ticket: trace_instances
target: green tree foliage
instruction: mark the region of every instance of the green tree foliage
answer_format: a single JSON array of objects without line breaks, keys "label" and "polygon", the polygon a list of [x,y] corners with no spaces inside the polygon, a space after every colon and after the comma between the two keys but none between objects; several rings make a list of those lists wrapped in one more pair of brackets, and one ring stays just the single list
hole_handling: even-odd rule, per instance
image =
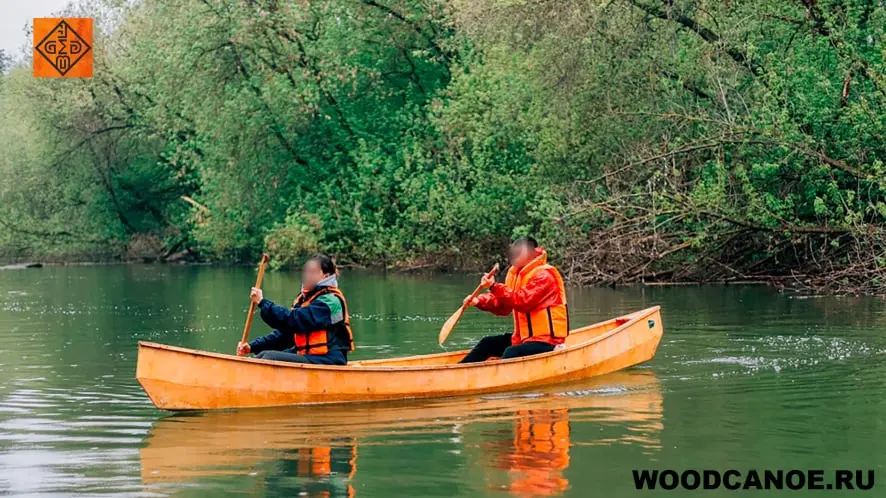
[{"label": "green tree foliage", "polygon": [[886,9],[876,2],[823,0],[753,1],[661,0],[455,0],[451,2],[395,0],[336,0],[283,2],[276,0],[86,0],[77,8],[98,18],[95,77],[89,80],[32,79],[25,60],[0,79],[1,145],[8,152],[0,161],[0,249],[8,258],[50,254],[60,257],[170,257],[185,250],[199,259],[245,261],[270,248],[287,265],[316,250],[330,251],[346,262],[408,266],[471,267],[488,263],[508,238],[527,231],[540,234],[575,281],[614,283],[641,279],[734,280],[775,276],[808,285],[879,292],[884,268],[883,224],[886,211],[883,176],[886,82],[883,43]]},{"label": "green tree foliage", "polygon": [[882,44],[886,8],[873,2],[810,0],[780,2],[623,0],[594,5],[584,2],[463,0],[456,3],[456,26],[485,51],[484,68],[533,85],[521,118],[536,167],[556,182],[536,215],[569,258],[574,277],[591,281],[615,282],[636,279],[743,279],[776,274],[804,284],[877,291],[883,272],[883,174],[886,86]]}]

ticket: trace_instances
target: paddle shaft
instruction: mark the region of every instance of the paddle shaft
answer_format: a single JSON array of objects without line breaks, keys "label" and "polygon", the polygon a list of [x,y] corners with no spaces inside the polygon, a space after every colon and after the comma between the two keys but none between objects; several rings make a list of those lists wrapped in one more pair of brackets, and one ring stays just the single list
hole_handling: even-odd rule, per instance
[{"label": "paddle shaft", "polygon": [[[247,341],[256,306],[255,301],[250,301],[250,305],[241,341],[240,342],[244,343]],[[268,254],[263,254],[259,267],[257,279],[255,285],[256,288],[260,288],[263,278],[265,267],[269,259]]]},{"label": "paddle shaft", "polygon": [[[441,346],[459,321],[464,312],[470,305],[471,301],[478,296],[483,289],[482,283],[474,291],[468,299],[462,305],[444,324],[438,336],[438,342]],[[486,274],[487,279],[492,277],[498,272],[499,267],[497,263],[490,272]]]}]

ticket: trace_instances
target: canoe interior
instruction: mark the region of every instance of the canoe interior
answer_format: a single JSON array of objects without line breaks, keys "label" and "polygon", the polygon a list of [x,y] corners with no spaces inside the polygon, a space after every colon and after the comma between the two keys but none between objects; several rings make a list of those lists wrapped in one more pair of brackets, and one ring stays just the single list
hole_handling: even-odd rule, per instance
[{"label": "canoe interior", "polygon": [[[458,363],[470,351],[463,350],[459,351],[435,354],[383,359],[357,361],[349,362],[349,366],[380,367],[378,366],[394,367],[449,365]],[[572,330],[564,345],[570,347],[588,341],[605,334],[628,322],[629,318],[617,318]]]}]

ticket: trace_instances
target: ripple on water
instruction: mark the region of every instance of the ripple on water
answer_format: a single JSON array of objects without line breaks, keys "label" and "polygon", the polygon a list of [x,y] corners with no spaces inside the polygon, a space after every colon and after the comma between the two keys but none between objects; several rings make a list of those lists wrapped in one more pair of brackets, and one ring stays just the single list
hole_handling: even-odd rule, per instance
[{"label": "ripple on water", "polygon": [[10,494],[48,496],[56,493],[68,495],[75,491],[79,494],[112,492],[129,496],[147,496],[139,478],[138,449],[156,414],[137,387],[115,385],[81,390],[54,388],[20,388],[11,391],[0,404],[0,475],[7,477],[6,488]]},{"label": "ripple on water", "polygon": [[[75,488],[78,495],[94,493],[105,494],[109,492],[129,496],[156,496],[145,491],[138,476],[139,468],[136,449],[107,449],[97,452],[95,448],[69,449],[61,453],[50,446],[35,445],[29,449],[8,453],[0,452],[0,468],[8,482],[8,491],[15,495],[47,496],[57,494],[70,495]],[[76,488],[72,487],[72,483],[76,483]]]},{"label": "ripple on water", "polygon": [[[856,359],[872,358],[886,353],[882,347],[872,345],[863,338],[783,335],[744,337],[730,337],[727,341],[728,347],[723,346],[692,349],[692,355],[680,354],[674,364],[693,368],[695,373],[718,377],[725,375],[743,375],[749,372],[768,371],[779,373],[785,370],[794,370],[813,367],[824,364],[836,364]],[[721,370],[719,366],[732,366],[743,367],[739,370]]]},{"label": "ripple on water", "polygon": [[440,316],[414,315],[404,315],[392,313],[384,314],[351,313],[352,320],[367,321],[390,322],[440,322],[444,321],[449,317],[448,315],[444,317]]}]

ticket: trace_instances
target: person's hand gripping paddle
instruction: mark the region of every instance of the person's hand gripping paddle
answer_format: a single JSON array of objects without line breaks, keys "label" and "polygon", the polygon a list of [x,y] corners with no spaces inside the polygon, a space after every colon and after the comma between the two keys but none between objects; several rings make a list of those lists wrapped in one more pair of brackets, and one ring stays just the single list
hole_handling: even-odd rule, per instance
[{"label": "person's hand gripping paddle", "polygon": [[[445,341],[460,319],[467,308],[471,306],[471,302],[476,298],[483,289],[487,287],[482,282],[464,302],[463,305],[448,318],[441,328],[438,339],[439,344],[442,346]],[[499,265],[497,263],[492,270],[484,276],[484,280],[493,278],[499,269]]]}]

